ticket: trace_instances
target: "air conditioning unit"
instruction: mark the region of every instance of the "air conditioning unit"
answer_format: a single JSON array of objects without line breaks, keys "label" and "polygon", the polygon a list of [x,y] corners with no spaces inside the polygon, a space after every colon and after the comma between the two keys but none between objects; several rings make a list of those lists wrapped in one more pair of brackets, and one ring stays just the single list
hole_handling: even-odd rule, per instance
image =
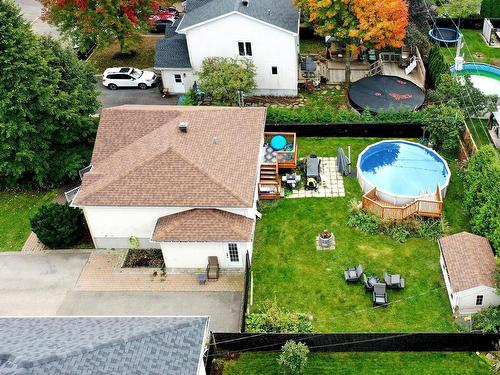
[{"label": "air conditioning unit", "polygon": [[180,122],[179,126],[179,130],[184,133],[187,133],[188,127],[188,122]]}]

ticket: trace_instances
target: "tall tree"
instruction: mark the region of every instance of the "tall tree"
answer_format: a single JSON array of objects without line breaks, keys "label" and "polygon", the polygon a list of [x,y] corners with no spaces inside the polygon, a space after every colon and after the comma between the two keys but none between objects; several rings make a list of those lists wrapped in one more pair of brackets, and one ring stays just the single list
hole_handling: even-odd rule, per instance
[{"label": "tall tree", "polygon": [[119,42],[121,53],[127,53],[140,42],[141,34],[148,29],[147,17],[162,6],[168,3],[164,0],[40,0],[44,7],[44,18],[58,27],[61,32],[80,44],[84,45],[93,40],[97,40],[99,46],[104,47],[115,40]]},{"label": "tall tree", "polygon": [[360,44],[379,49],[387,47],[402,47],[408,21],[408,6],[405,0],[388,0],[384,1],[362,0],[296,0],[297,4],[314,27],[316,32],[321,36],[331,35],[338,41],[347,45],[346,52],[346,81],[350,82],[350,63],[352,51]]},{"label": "tall tree", "polygon": [[76,176],[78,169],[84,166],[90,155],[92,139],[95,135],[96,125],[90,115],[98,109],[97,95],[93,70],[87,65],[77,60],[72,51],[64,48],[57,42],[46,37],[38,37],[32,32],[31,28],[22,18],[16,5],[11,0],[1,0],[0,5],[0,69],[0,158],[0,188],[15,187],[26,185],[43,187],[58,184],[69,178]]}]

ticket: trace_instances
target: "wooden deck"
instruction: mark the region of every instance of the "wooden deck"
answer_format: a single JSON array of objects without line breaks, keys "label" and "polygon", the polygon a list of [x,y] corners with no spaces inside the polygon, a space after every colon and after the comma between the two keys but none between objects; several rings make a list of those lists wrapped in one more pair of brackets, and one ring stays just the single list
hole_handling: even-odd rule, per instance
[{"label": "wooden deck", "polygon": [[376,215],[384,219],[390,219],[401,220],[413,216],[417,216],[438,218],[442,217],[443,203],[440,189],[438,185],[433,199],[429,198],[420,198],[403,206],[396,206],[379,199],[377,195],[376,188],[374,188],[362,196],[362,205],[363,209]]}]

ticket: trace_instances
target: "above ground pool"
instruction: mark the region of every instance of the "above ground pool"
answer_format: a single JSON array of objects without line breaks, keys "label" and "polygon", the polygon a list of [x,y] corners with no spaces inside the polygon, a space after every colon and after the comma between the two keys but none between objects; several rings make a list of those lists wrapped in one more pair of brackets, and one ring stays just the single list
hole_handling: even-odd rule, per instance
[{"label": "above ground pool", "polygon": [[409,203],[422,196],[435,193],[439,184],[442,196],[445,196],[450,177],[450,171],[445,160],[433,150],[416,143],[399,140],[394,141],[382,141],[369,146],[358,156],[357,171],[358,180],[364,193],[375,187],[379,198],[394,205],[403,205]]},{"label": "above ground pool", "polygon": [[423,105],[425,98],[425,93],[416,85],[410,81],[396,76],[374,75],[376,76],[366,77],[353,83],[349,90],[348,95],[351,106],[359,112],[361,112],[367,109],[373,114],[381,112],[385,112],[391,109],[397,109],[404,108],[414,110],[418,109]]},{"label": "above ground pool", "polygon": [[[464,63],[462,70],[457,72],[457,76],[469,76],[473,85],[486,95],[500,95],[500,68],[495,66],[481,63]],[[453,65],[450,69],[451,73],[455,73],[455,68]]]},{"label": "above ground pool", "polygon": [[429,31],[429,35],[432,40],[440,43],[446,45],[452,45],[456,44],[459,40],[461,35],[457,28],[449,28],[437,27],[439,28],[434,28]]}]

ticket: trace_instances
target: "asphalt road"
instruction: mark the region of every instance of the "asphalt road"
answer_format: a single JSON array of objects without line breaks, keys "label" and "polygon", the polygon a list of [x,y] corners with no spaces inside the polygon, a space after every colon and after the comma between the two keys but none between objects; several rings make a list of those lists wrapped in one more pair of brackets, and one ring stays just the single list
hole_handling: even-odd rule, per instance
[{"label": "asphalt road", "polygon": [[42,10],[42,6],[39,1],[33,0],[15,0],[16,4],[20,7],[23,17],[31,24],[33,29],[36,33],[46,35],[50,35],[54,37],[59,37],[58,30],[54,27],[41,19]]}]

